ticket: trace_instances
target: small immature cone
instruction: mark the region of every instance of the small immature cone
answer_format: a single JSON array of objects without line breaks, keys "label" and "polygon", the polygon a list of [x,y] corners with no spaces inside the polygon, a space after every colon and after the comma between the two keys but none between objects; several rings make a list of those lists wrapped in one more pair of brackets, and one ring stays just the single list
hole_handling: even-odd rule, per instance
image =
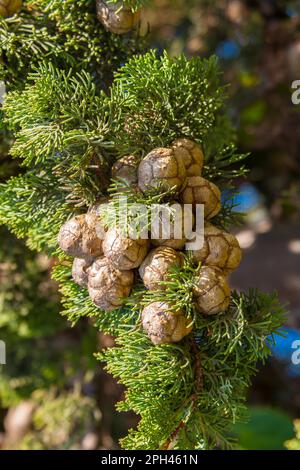
[{"label": "small immature cone", "polygon": [[194,290],[194,296],[195,306],[198,311],[206,315],[213,315],[222,312],[228,308],[230,301],[230,295],[231,293],[229,285],[226,278],[220,269],[208,266],[203,266],[196,280]]},{"label": "small immature cone", "polygon": [[185,188],[181,194],[181,201],[185,204],[192,204],[196,207],[196,204],[204,204],[204,216],[206,219],[210,219],[218,214],[221,208],[221,194],[219,188],[214,184],[199,176],[187,177],[187,184]]},{"label": "small immature cone", "polygon": [[125,237],[119,229],[115,228],[110,228],[107,232],[103,242],[103,250],[104,254],[114,267],[123,270],[128,270],[138,268],[141,264],[147,254],[149,246],[149,241],[145,239],[137,239],[137,240]]},{"label": "small immature cone", "polygon": [[137,175],[137,171],[138,163],[136,158],[133,154],[128,156],[125,156],[121,158],[114,163],[112,167],[112,178],[119,178],[123,180],[130,186],[136,184],[138,180]]},{"label": "small immature cone", "polygon": [[147,155],[140,163],[138,170],[138,184],[141,191],[145,191],[151,188],[160,188],[163,190],[169,190],[174,188],[176,192],[180,192],[186,184],[186,169],[181,157],[176,156],[174,150],[169,148],[156,148]]},{"label": "small immature cone", "polygon": [[166,302],[153,302],[144,308],[142,312],[142,324],[149,337],[153,344],[158,345],[178,342],[192,331],[192,327],[189,321],[184,315],[183,310],[176,311]]},{"label": "small immature cone", "polygon": [[228,272],[235,270],[240,264],[242,253],[239,243],[235,236],[220,229],[207,222],[206,221],[204,229],[204,244],[203,248],[199,250],[195,250],[191,252],[193,260],[198,263],[201,262],[206,265],[217,267]]},{"label": "small immature cone", "polygon": [[103,0],[96,0],[96,4],[97,16],[98,20],[103,24],[106,30],[111,32],[115,34],[124,34],[129,32],[135,27],[136,27],[140,19],[140,12],[132,12],[130,8],[125,6],[120,2],[113,4]]},{"label": "small immature cone", "polygon": [[152,290],[163,290],[165,287],[159,283],[167,280],[169,275],[172,268],[176,267],[182,267],[183,263],[183,254],[176,251],[171,248],[167,247],[160,247],[151,251],[140,266],[139,271],[141,277],[146,288]]},{"label": "small immature cone", "polygon": [[21,0],[0,0],[0,17],[8,17],[13,15],[19,11],[22,7],[23,1]]},{"label": "small immature cone", "polygon": [[79,258],[91,259],[103,254],[102,246],[104,234],[104,229],[99,220],[99,217],[91,213],[89,214],[84,214],[76,216],[68,221],[62,226],[58,235],[58,242],[62,250],[71,256]]},{"label": "small immature cone", "polygon": [[72,277],[75,282],[82,287],[87,287],[88,281],[88,270],[91,265],[91,262],[81,258],[75,258],[72,267]]},{"label": "small immature cone", "polygon": [[105,311],[111,311],[121,306],[125,298],[129,296],[133,285],[134,279],[133,271],[122,271],[112,266],[108,259],[104,257],[99,257],[92,265],[88,272],[88,288],[90,297],[96,306]]},{"label": "small immature cone", "polygon": [[189,139],[185,138],[175,140],[172,144],[172,148],[174,149],[176,155],[182,158],[184,164],[186,169],[187,176],[200,176],[203,168],[204,160],[204,156],[202,151],[200,147],[193,141]]}]

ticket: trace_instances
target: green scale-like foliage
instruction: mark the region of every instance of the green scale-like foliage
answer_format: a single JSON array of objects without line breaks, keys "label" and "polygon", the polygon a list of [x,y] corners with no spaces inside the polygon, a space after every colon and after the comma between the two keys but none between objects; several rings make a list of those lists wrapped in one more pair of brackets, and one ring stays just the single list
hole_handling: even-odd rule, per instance
[{"label": "green scale-like foliage", "polygon": [[[86,290],[79,287],[71,280],[71,261],[57,250],[56,235],[61,224],[75,213],[83,211],[101,195],[107,192],[109,169],[116,159],[130,152],[141,158],[154,147],[169,145],[173,139],[184,136],[192,138],[202,145],[206,157],[204,175],[222,187],[229,187],[231,179],[246,174],[241,155],[236,152],[234,132],[224,111],[225,90],[222,85],[216,59],[202,60],[198,58],[188,60],[183,56],[171,58],[165,53],[160,57],[151,52],[133,58],[116,73],[110,89],[99,91],[97,69],[92,73],[83,63],[80,71],[75,67],[67,71],[55,63],[42,64],[30,73],[23,92],[9,92],[4,108],[6,122],[16,137],[10,154],[22,160],[25,173],[0,186],[0,220],[19,236],[26,237],[30,247],[47,250],[60,256],[62,262],[55,267],[54,278],[60,282],[65,316],[75,324],[81,317],[90,317],[98,328],[117,337],[117,347],[103,352],[98,357],[107,363],[107,369],[127,387],[125,401],[118,405],[120,410],[133,410],[142,417],[138,429],[130,431],[122,446],[129,449],[177,448],[182,449],[229,447],[230,441],[227,431],[230,424],[244,415],[245,391],[259,359],[264,360],[270,352],[265,339],[279,328],[283,312],[276,298],[253,291],[246,295],[233,294],[230,309],[224,314],[209,318],[197,316],[190,302],[195,273],[187,261],[184,271],[175,273],[164,291],[164,300],[176,300],[178,308],[183,306],[194,324],[194,333],[176,345],[154,346],[141,329],[140,320],[141,306],[159,296],[158,292],[148,293],[138,284],[124,307],[109,313],[102,312],[93,305]],[[236,221],[229,205],[217,223]],[[56,1],[41,2],[58,15],[62,10]],[[157,200],[157,195],[149,194],[144,197],[146,203]],[[118,183],[112,192],[113,202],[118,193]]]},{"label": "green scale-like foliage", "polygon": [[25,436],[22,440],[19,445],[20,450],[78,450],[82,449],[82,441],[88,431],[98,425],[101,417],[100,413],[97,409],[97,405],[95,400],[89,397],[83,395],[77,388],[58,394],[54,388],[47,392],[41,390],[37,390],[32,397],[37,405],[33,415],[33,422],[32,429]]}]

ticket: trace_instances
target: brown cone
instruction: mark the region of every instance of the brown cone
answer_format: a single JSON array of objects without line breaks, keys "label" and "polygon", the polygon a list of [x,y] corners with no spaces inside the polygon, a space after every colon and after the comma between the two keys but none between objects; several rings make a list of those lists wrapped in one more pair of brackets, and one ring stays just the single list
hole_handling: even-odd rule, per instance
[{"label": "brown cone", "polygon": [[103,252],[102,247],[102,239],[104,234],[104,230],[98,218],[95,214],[83,214],[74,217],[68,221],[62,226],[58,235],[58,242],[62,250],[69,255],[74,257],[90,259],[102,255]]},{"label": "brown cone", "polygon": [[72,269],[72,277],[74,281],[75,282],[82,287],[87,287],[88,281],[88,270],[91,265],[91,262],[81,258],[75,258],[73,262]]},{"label": "brown cone", "polygon": [[183,160],[186,170],[187,176],[200,176],[203,168],[204,160],[204,156],[202,151],[200,147],[193,141],[189,139],[185,138],[175,140],[172,144],[173,149],[174,147],[175,154]]},{"label": "brown cone", "polygon": [[148,252],[149,244],[149,240],[139,239],[135,240],[124,236],[120,230],[115,228],[112,228],[108,230],[103,243],[103,251],[108,260],[117,268],[123,270],[138,268],[141,264]]},{"label": "brown cone", "polygon": [[90,296],[95,305],[105,311],[110,311],[115,309],[122,305],[125,298],[129,296],[134,282],[134,275],[132,271],[122,271],[113,267],[107,258],[103,257],[99,257],[92,265],[88,272],[88,288]]},{"label": "brown cone", "polygon": [[126,182],[128,186],[135,185],[138,180],[137,175],[137,171],[138,165],[137,158],[133,155],[129,155],[121,158],[114,163],[112,167],[112,177],[121,179]]}]

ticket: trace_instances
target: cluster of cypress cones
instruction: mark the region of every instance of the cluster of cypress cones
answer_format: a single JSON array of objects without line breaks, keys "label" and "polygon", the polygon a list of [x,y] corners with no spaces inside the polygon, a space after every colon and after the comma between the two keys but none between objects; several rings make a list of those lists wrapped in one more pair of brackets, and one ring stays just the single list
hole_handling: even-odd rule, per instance
[{"label": "cluster of cypress cones", "polygon": [[[112,168],[112,176],[143,193],[155,189],[159,191],[169,191],[177,205],[190,204],[193,209],[199,204],[204,205],[204,245],[199,249],[190,252],[193,263],[200,266],[193,283],[193,299],[195,311],[204,315],[217,314],[226,310],[230,302],[230,289],[227,277],[239,265],[241,258],[241,250],[237,240],[233,235],[218,228],[209,222],[221,210],[221,195],[218,187],[201,176],[204,162],[204,155],[199,145],[188,139],[182,138],[175,141],[168,148],[155,148],[140,161],[134,156],[126,156],[118,160]],[[181,269],[184,262],[184,249],[187,240],[183,234],[181,238],[175,238],[172,226],[176,220],[176,215],[172,218],[169,238],[143,239],[134,239],[124,236],[120,227],[106,228],[101,221],[101,210],[108,199],[104,199],[94,206],[85,214],[79,215],[65,223],[61,229],[58,238],[60,246],[64,251],[75,258],[73,265],[73,279],[80,285],[88,288],[89,294],[94,303],[103,310],[110,311],[121,306],[130,293],[139,276],[148,290],[165,290],[165,282],[169,279],[174,267]],[[142,324],[154,345],[179,341],[192,330],[184,311],[176,309],[167,302],[153,302],[142,309]],[[185,221],[181,210],[178,214],[184,227]]]}]

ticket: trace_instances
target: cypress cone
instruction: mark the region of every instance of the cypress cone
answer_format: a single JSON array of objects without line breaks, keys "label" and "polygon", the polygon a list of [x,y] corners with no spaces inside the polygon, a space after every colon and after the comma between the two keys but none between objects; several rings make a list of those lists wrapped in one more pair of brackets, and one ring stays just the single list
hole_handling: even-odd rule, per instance
[{"label": "cypress cone", "polygon": [[182,159],[186,169],[187,176],[200,176],[202,172],[204,161],[204,156],[202,151],[200,147],[193,141],[189,139],[185,138],[175,140],[172,144],[172,147],[176,155]]},{"label": "cypress cone", "polygon": [[112,265],[119,269],[124,270],[134,269],[139,267],[147,254],[149,245],[149,240],[139,239],[135,240],[124,236],[120,230],[116,228],[112,228],[107,231],[103,244],[103,250],[104,254]]},{"label": "cypress cone", "polygon": [[[170,229],[169,238],[163,238],[163,229],[166,225],[165,217],[164,212],[158,220],[158,238],[153,238],[151,241],[154,246],[166,246],[172,248],[176,250],[182,250],[184,247],[187,240],[185,233],[191,232],[193,228],[194,217],[193,216],[192,209],[188,207],[184,207],[178,204],[176,205],[171,204],[170,207],[165,206],[170,216],[167,220]],[[175,227],[179,227],[177,228],[180,229],[180,233],[176,233]],[[170,208],[172,209],[170,213]]]},{"label": "cypress cone", "polygon": [[98,217],[94,214],[90,213],[91,214],[84,214],[76,216],[68,221],[62,226],[58,235],[58,242],[62,250],[69,255],[74,257],[90,259],[102,255],[103,253],[102,245],[104,232]]},{"label": "cypress cone", "polygon": [[141,277],[144,283],[145,287],[151,290],[164,289],[164,287],[160,284],[162,281],[166,281],[170,272],[171,268],[176,267],[174,266],[181,267],[183,264],[183,255],[171,248],[167,247],[160,247],[151,251],[147,256],[141,265],[139,271]]},{"label": "cypress cone", "polygon": [[72,269],[72,277],[75,282],[82,287],[87,287],[88,281],[88,270],[91,265],[91,262],[81,258],[75,258],[73,262]]},{"label": "cypress cone", "polygon": [[136,157],[133,155],[129,155],[121,158],[114,163],[112,167],[112,177],[121,179],[125,181],[129,186],[133,185],[137,183],[137,169],[138,165]]},{"label": "cypress cone", "polygon": [[138,170],[138,184],[141,191],[145,191],[151,188],[159,188],[163,191],[173,189],[178,192],[182,190],[186,182],[186,170],[182,158],[176,155],[173,149],[167,148],[156,148],[149,153],[140,163]]},{"label": "cypress cone", "polygon": [[13,15],[19,11],[22,8],[23,2],[22,0],[0,0],[0,17],[8,17]]},{"label": "cypress cone", "polygon": [[227,272],[229,272],[237,268],[241,261],[242,253],[238,241],[235,236],[220,229],[207,222],[206,221],[204,231],[204,246],[199,250],[192,251],[192,257],[194,261],[198,263],[201,262],[206,265],[218,267]]}]

